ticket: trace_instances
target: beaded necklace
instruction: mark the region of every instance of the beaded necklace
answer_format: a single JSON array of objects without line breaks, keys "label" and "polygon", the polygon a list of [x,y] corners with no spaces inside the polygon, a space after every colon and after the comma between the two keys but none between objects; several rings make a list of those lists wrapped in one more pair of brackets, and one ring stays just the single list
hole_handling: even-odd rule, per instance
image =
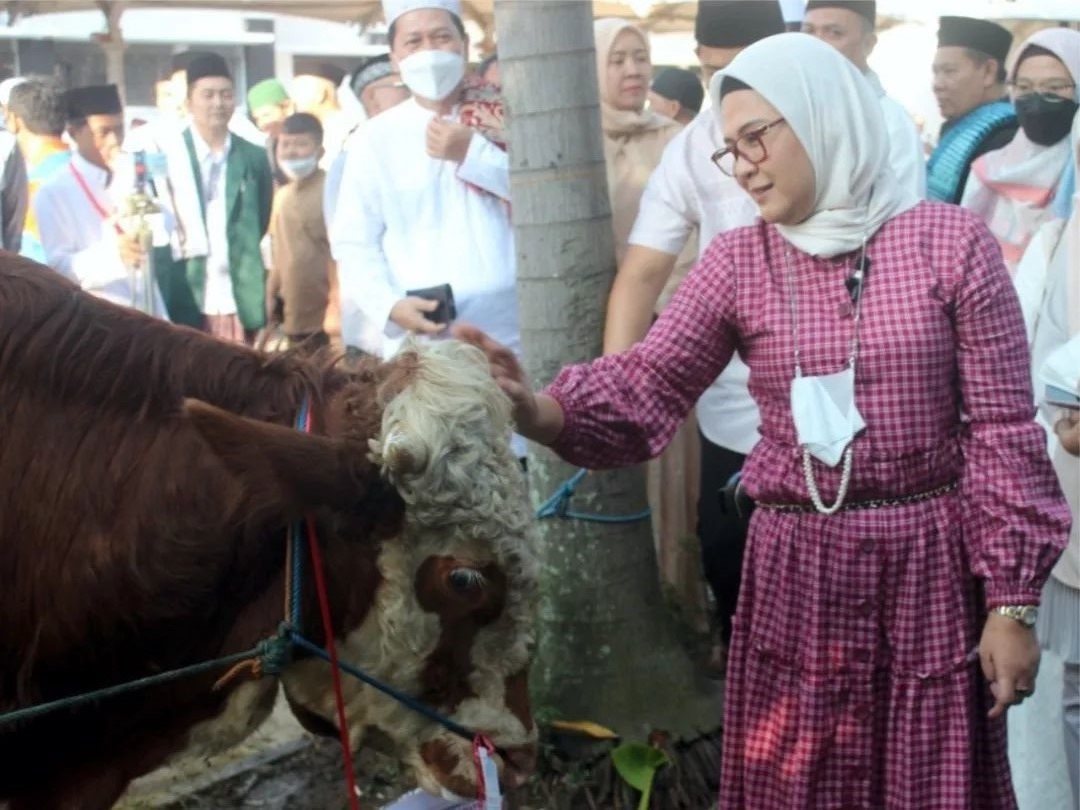
[{"label": "beaded necklace", "polygon": [[[832,515],[842,507],[848,491],[852,474],[853,443],[849,443],[844,452],[841,479],[834,504],[826,505],[823,500],[813,471],[812,458],[807,445],[802,445],[802,467],[808,492],[815,509],[821,514]],[[851,295],[854,300],[853,329],[848,364],[854,378],[859,348],[859,329],[861,321],[862,295],[865,284],[867,241],[864,236],[859,258],[853,275],[854,285],[851,289]],[[791,257],[792,249],[788,246],[785,250],[785,259],[788,272],[788,282],[791,313],[795,378],[803,377],[799,344],[798,317],[798,301],[794,269]]]}]

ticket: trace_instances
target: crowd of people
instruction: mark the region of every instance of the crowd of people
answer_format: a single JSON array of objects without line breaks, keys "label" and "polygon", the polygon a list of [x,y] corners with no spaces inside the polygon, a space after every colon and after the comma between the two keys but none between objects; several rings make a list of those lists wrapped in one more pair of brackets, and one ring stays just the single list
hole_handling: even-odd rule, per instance
[{"label": "crowd of people", "polygon": [[[709,669],[727,679],[722,807],[1015,807],[1005,750],[1004,712],[1034,690],[1039,641],[1065,661],[1064,736],[1074,797],[1080,796],[1080,409],[1080,219],[1075,182],[1080,152],[1080,31],[1052,26],[1015,45],[1006,27],[973,17],[941,17],[934,65],[924,65],[946,123],[929,156],[911,116],[885,90],[869,64],[877,24],[874,0],[810,0],[795,33],[775,0],[702,0],[694,26],[699,70],[653,69],[648,33],[624,19],[594,22],[600,116],[618,271],[607,304],[602,359],[565,370],[544,393],[534,395],[515,358],[521,353],[507,142],[496,55],[471,68],[459,0],[384,0],[390,53],[367,60],[351,75],[324,64],[286,84],[271,78],[248,88],[246,115],[238,114],[235,82],[224,59],[210,52],[179,53],[157,86],[160,118],[126,132],[121,94],[114,85],[66,88],[49,76],[25,76],[0,82],[0,234],[4,247],[47,265],[97,296],[249,345],[274,333],[301,352],[336,344],[389,357],[407,335],[455,335],[483,347],[516,409],[519,455],[528,437],[589,468],[650,462],[649,488],[661,567],[688,601],[699,601],[706,581],[716,635]],[[340,102],[345,87],[361,102],[362,116]]]}]

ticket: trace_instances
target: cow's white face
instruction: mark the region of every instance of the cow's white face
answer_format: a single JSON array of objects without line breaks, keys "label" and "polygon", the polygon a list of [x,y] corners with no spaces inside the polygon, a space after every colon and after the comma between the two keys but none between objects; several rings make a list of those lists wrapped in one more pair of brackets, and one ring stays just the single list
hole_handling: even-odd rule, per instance
[{"label": "cow's white face", "polygon": [[[385,405],[381,439],[372,443],[372,453],[407,504],[402,535],[383,543],[376,563],[381,577],[372,606],[361,624],[346,634],[339,655],[372,675],[415,697],[467,728],[485,734],[514,761],[500,764],[504,781],[513,785],[533,767],[537,739],[527,695],[527,673],[533,639],[532,622],[536,567],[532,551],[532,518],[520,465],[510,450],[509,403],[491,380],[485,361],[471,348],[450,341],[417,349],[420,360],[407,383]],[[425,790],[476,796],[476,775],[470,743],[347,675],[344,684],[351,735],[356,743],[366,730],[377,729],[394,740]],[[291,666],[283,679],[291,700],[334,723],[335,713],[326,664],[304,660]]]}]

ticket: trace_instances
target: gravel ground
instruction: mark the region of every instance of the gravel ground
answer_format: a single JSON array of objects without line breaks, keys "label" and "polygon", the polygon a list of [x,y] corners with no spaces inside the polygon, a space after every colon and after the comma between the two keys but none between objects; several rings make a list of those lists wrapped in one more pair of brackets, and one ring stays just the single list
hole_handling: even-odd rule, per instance
[{"label": "gravel ground", "polygon": [[[262,810],[336,810],[347,807],[339,742],[335,740],[313,737],[296,724],[283,699],[279,700],[271,717],[241,745],[215,757],[185,760],[147,775],[134,783],[117,806],[117,810],[229,810],[258,807]],[[411,777],[391,759],[372,751],[363,750],[356,756],[354,764],[361,791],[361,802],[364,810],[381,807],[414,787]]]}]

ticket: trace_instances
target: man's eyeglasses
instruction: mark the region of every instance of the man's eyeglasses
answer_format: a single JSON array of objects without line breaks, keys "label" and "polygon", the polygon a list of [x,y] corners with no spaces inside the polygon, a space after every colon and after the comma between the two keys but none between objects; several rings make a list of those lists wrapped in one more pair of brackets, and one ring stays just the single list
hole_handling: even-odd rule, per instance
[{"label": "man's eyeglasses", "polygon": [[1059,96],[1065,101],[1064,95],[1070,95],[1076,84],[1065,80],[1051,80],[1041,83],[1035,83],[1028,81],[1009,82],[1009,85],[1017,97],[1030,95],[1034,93]]},{"label": "man's eyeglasses", "polygon": [[768,154],[763,138],[769,131],[786,120],[782,117],[765,124],[739,137],[732,146],[718,150],[711,155],[712,162],[727,176],[734,177],[736,161],[741,158],[756,166],[768,159]]}]

